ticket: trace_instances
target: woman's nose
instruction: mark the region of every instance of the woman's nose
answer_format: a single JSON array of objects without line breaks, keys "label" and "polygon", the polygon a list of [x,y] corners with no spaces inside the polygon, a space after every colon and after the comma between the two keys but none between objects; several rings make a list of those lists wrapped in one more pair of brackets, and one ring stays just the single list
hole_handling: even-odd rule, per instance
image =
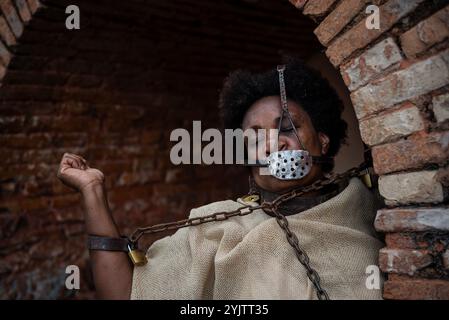
[{"label": "woman's nose", "polygon": [[288,144],[287,140],[282,137],[279,137],[279,140],[277,136],[268,136],[266,140],[266,156],[268,156],[273,152],[287,150],[288,148]]}]

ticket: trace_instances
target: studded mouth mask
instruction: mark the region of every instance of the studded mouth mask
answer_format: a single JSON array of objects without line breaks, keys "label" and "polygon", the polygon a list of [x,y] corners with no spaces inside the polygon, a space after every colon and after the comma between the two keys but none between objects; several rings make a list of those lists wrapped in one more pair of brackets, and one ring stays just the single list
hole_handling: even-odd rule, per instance
[{"label": "studded mouth mask", "polygon": [[301,147],[299,150],[285,150],[273,152],[266,158],[265,162],[259,164],[256,166],[268,167],[269,174],[280,180],[298,180],[307,176],[311,170],[313,164],[322,163],[328,163],[332,161],[332,158],[321,156],[312,156],[305,148],[299,136],[288,108],[284,77],[285,65],[279,65],[277,69],[279,77],[281,105],[282,109],[278,127],[278,143],[279,141],[279,132],[281,132],[281,125],[286,117]]}]

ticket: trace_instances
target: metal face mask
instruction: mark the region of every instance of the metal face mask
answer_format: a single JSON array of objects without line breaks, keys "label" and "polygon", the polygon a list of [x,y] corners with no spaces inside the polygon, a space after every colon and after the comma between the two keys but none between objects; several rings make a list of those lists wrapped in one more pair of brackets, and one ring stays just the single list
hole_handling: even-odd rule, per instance
[{"label": "metal face mask", "polygon": [[312,157],[305,148],[297,132],[288,108],[284,77],[285,65],[279,65],[277,69],[279,76],[280,91],[281,105],[282,109],[278,127],[278,144],[279,142],[279,132],[281,132],[281,126],[285,117],[287,118],[301,147],[301,150],[287,150],[274,152],[269,155],[266,160],[270,174],[276,178],[282,180],[296,180],[304,178],[311,170],[313,163],[322,162],[324,157]]},{"label": "metal face mask", "polygon": [[286,150],[271,153],[267,159],[268,166],[270,174],[278,179],[283,180],[288,180],[301,179],[309,173],[311,169],[312,160],[308,152],[304,150]]}]

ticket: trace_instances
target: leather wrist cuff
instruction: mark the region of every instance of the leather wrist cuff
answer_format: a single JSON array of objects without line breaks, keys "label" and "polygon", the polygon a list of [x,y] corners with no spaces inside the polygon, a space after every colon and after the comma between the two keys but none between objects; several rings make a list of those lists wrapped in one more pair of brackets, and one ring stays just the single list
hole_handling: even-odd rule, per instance
[{"label": "leather wrist cuff", "polygon": [[107,237],[92,235],[88,235],[88,246],[89,250],[96,250],[113,251],[117,251],[128,252],[133,246],[127,237],[113,238],[115,237]]}]

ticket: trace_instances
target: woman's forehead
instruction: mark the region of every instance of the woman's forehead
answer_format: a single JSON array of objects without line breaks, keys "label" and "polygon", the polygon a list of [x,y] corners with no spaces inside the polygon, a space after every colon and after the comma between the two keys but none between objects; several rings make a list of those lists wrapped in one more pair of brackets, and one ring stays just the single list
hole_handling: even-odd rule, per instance
[{"label": "woman's forehead", "polygon": [[[280,100],[279,96],[268,96],[270,97],[265,97],[255,102],[248,110],[243,118],[242,127],[249,127],[260,124],[277,123],[281,114],[281,107]],[[288,105],[289,111],[292,117],[302,117],[304,112],[300,106],[292,100],[288,100]]]}]

